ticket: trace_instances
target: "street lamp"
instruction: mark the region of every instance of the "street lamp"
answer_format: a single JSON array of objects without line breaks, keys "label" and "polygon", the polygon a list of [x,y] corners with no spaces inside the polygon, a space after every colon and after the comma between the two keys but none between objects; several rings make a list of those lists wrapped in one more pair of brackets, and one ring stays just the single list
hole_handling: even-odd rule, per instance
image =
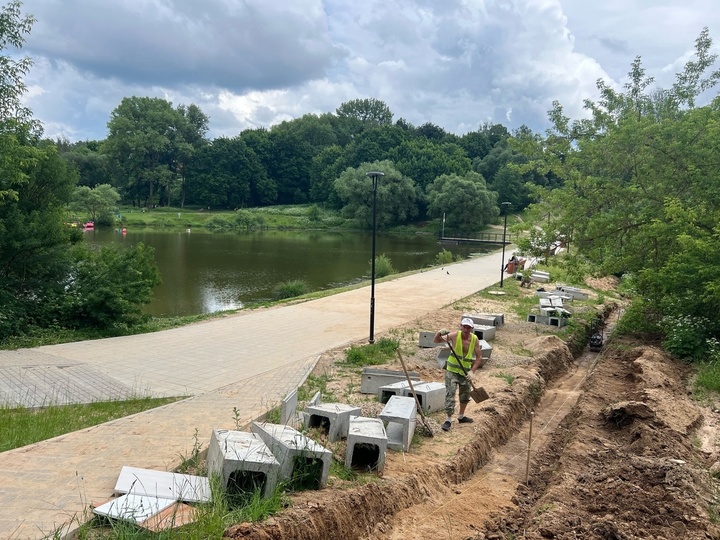
[{"label": "street lamp", "polygon": [[505,255],[506,237],[507,219],[507,215],[511,202],[503,202],[501,206],[503,207],[504,215],[504,224],[503,233],[502,252],[501,269],[500,280],[500,286],[502,289],[503,285],[505,263]]},{"label": "street lamp", "polygon": [[370,344],[374,343],[374,311],[375,297],[374,293],[375,289],[375,267],[376,235],[376,214],[377,192],[378,178],[385,175],[383,172],[373,171],[366,173],[366,176],[370,177],[372,181],[373,196],[372,217],[372,238],[371,273],[371,288],[370,311],[370,323],[369,342]]}]

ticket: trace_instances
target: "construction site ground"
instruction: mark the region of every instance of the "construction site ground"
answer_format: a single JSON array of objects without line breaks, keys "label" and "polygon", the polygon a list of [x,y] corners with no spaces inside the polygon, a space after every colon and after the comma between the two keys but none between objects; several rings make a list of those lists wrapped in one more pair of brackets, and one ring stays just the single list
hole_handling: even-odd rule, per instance
[{"label": "construction site ground", "polygon": [[[390,331],[384,336],[399,340],[408,369],[419,373],[422,381],[443,381],[443,372],[436,363],[436,349],[418,347],[418,330],[455,329],[463,312],[505,312],[505,325],[498,330],[491,357],[476,379],[492,396],[488,401],[469,404],[467,414],[475,420],[471,425],[454,422],[448,433],[439,429],[445,414],[439,411],[428,418],[433,437],[419,420],[409,452],[388,451],[383,475],[362,474],[360,480],[348,481],[332,477],[326,489],[291,494],[288,508],[261,523],[238,523],[225,531],[228,538],[313,540],[317,539],[531,539],[550,538],[566,540],[696,539],[719,538],[717,482],[713,475],[720,467],[720,423],[712,398],[692,399],[690,366],[670,358],[656,346],[610,337],[600,353],[566,343],[554,335],[558,329],[529,323],[508,311],[502,301],[481,293]],[[360,394],[360,371],[345,364],[345,347],[323,353],[312,374],[329,377],[328,389],[337,401],[360,405],[365,416],[377,416],[382,406],[375,397]],[[622,307],[617,304],[606,320],[606,333],[611,330]],[[345,443],[324,442],[342,462]],[[612,281],[593,281],[595,290],[606,288],[611,298]],[[378,368],[401,369],[398,359]]]}]

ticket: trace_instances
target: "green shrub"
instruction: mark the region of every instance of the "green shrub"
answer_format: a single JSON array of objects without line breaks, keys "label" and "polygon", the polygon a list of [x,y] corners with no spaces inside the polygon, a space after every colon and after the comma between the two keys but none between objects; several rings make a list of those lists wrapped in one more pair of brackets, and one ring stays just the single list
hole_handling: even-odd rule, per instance
[{"label": "green shrub", "polygon": [[453,254],[449,251],[442,249],[442,251],[436,255],[435,259],[436,265],[442,265],[449,264],[453,262]]},{"label": "green shrub", "polygon": [[227,218],[220,216],[211,216],[205,223],[205,227],[210,230],[216,231],[217,230],[228,230],[233,228],[232,224]]},{"label": "green shrub", "polygon": [[309,292],[309,286],[304,280],[291,280],[290,281],[282,282],[275,287],[274,292],[276,298],[280,300],[300,296]]},{"label": "green shrub", "polygon": [[665,336],[662,343],[663,348],[676,358],[694,361],[703,361],[710,353],[709,342],[706,338],[705,328],[710,327],[710,321],[703,317],[693,317],[685,315],[683,316],[664,316],[661,321],[662,327],[665,331]]},{"label": "green shrub", "polygon": [[[382,255],[375,257],[375,277],[380,278],[396,273],[396,270],[393,268],[391,259],[383,253]],[[369,263],[372,264],[372,259]]]}]

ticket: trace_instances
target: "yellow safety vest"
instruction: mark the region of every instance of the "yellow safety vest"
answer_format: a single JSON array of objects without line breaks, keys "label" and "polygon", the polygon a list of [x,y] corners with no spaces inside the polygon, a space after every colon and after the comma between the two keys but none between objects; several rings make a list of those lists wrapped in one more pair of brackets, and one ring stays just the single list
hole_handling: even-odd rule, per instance
[{"label": "yellow safety vest", "polygon": [[[477,343],[477,337],[473,332],[471,335],[470,343],[467,354],[463,357],[463,351],[462,336],[461,332],[458,332],[455,345],[453,347],[455,353],[462,360],[462,364],[467,372],[470,372],[473,363],[475,347]],[[465,374],[460,366],[459,362],[451,352],[447,360],[446,370],[462,375]]]}]

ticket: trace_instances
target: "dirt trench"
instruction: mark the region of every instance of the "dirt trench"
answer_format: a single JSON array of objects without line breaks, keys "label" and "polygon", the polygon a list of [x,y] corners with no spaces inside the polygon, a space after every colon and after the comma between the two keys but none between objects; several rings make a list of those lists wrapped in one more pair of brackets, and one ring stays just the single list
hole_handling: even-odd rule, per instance
[{"label": "dirt trench", "polygon": [[[534,338],[525,345],[533,351],[532,362],[514,368],[512,385],[492,387],[490,400],[474,406],[472,431],[455,430],[424,441],[418,450],[395,457],[383,478],[360,487],[327,489],[294,495],[291,507],[262,523],[241,523],[226,530],[227,538],[322,540],[327,539],[394,540],[413,538],[509,540],[521,538],[594,539],[720,538],[711,515],[718,503],[715,484],[707,470],[718,458],[716,445],[720,434],[711,410],[701,408],[690,399],[686,388],[687,369],[653,348],[612,341],[601,354],[585,351],[575,360],[567,345],[553,335]],[[700,430],[711,443],[702,449],[696,442]],[[528,460],[528,441],[532,422],[532,443]]]}]

